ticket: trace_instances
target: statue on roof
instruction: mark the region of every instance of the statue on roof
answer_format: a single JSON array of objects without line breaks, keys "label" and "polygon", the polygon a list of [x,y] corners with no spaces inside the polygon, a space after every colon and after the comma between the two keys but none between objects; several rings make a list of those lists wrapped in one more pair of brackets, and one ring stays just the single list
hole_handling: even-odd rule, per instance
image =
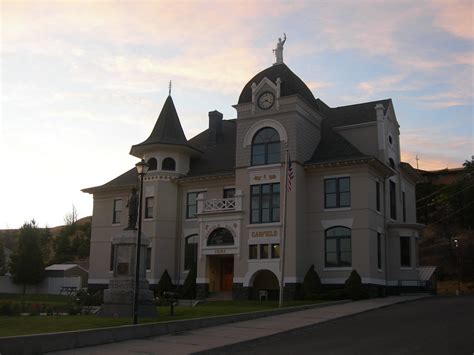
[{"label": "statue on roof", "polygon": [[276,49],[273,50],[273,54],[274,53],[276,58],[276,62],[273,64],[282,64],[283,62],[283,47],[286,41],[286,33],[284,33],[284,39],[279,38],[278,41]]}]

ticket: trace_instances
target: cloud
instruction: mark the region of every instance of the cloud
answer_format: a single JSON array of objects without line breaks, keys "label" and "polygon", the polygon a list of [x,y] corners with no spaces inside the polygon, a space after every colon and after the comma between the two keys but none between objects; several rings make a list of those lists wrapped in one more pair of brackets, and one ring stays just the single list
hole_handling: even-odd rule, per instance
[{"label": "cloud", "polygon": [[434,10],[434,23],[441,28],[456,36],[467,39],[474,39],[473,18],[474,6],[471,0],[435,0],[431,2]]},{"label": "cloud", "polygon": [[306,84],[310,90],[314,91],[317,90],[324,88],[335,86],[333,85],[335,84],[328,82],[310,81],[308,82],[306,82]]},{"label": "cloud", "polygon": [[463,162],[471,156],[474,149],[472,137],[467,137],[451,134],[447,134],[449,127],[442,127],[439,125],[435,127],[430,127],[410,129],[403,129],[401,136],[400,134],[402,151],[402,159],[416,166],[416,156],[419,156],[419,169],[430,170],[442,169],[448,167],[457,167],[461,166]]}]

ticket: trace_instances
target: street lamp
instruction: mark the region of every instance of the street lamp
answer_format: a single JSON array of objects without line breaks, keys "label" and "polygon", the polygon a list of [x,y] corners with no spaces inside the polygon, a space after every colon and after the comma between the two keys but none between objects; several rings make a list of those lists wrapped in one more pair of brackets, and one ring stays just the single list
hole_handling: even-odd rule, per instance
[{"label": "street lamp", "polygon": [[136,248],[135,280],[134,294],[133,315],[133,324],[138,324],[138,308],[140,269],[140,255],[141,243],[142,209],[143,183],[144,177],[148,171],[149,165],[143,159],[135,165],[137,169],[140,181],[139,203],[138,216],[138,232]]},{"label": "street lamp", "polygon": [[457,284],[456,295],[459,296],[460,294],[460,274],[459,255],[459,243],[458,239],[454,239],[455,252],[456,260],[456,264],[457,280]]}]

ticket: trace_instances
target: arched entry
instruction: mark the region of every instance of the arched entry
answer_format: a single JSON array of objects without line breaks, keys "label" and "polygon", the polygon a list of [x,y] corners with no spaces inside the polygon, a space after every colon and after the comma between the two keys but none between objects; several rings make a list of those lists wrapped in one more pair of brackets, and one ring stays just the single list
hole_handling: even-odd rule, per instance
[{"label": "arched entry", "polygon": [[251,297],[253,299],[258,299],[259,295],[259,291],[268,291],[268,298],[272,300],[277,300],[279,295],[279,282],[277,276],[272,272],[268,270],[261,270],[257,271],[253,278],[253,282],[251,284],[252,288]]},{"label": "arched entry", "polygon": [[225,228],[217,228],[208,235],[206,246],[213,248],[217,255],[208,255],[208,266],[209,288],[210,292],[231,292],[233,287],[234,263],[234,255],[226,252],[226,246],[234,246],[234,237],[231,231]]}]

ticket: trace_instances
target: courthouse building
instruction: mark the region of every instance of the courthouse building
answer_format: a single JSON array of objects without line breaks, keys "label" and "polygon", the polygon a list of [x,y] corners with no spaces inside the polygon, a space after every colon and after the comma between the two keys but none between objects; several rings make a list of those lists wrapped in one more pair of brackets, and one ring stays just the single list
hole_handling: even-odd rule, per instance
[{"label": "courthouse building", "polygon": [[[163,272],[167,269],[175,284],[182,284],[192,266],[197,268],[198,297],[206,297],[213,292],[231,292],[235,299],[255,298],[263,289],[272,297],[278,296],[282,236],[285,229],[285,296],[295,298],[308,269],[313,264],[324,286],[342,285],[353,269],[361,275],[363,283],[378,288],[420,285],[425,280],[418,265],[417,247],[422,225],[416,223],[415,184],[422,179],[410,165],[400,160],[400,132],[392,99],[387,99],[333,108],[314,96],[306,84],[284,62],[280,61],[255,75],[243,88],[236,104],[236,119],[224,119],[219,111],[209,111],[209,127],[192,139],[187,140],[171,95],[167,97],[150,136],[142,142],[132,146],[130,154],[149,163],[150,169],[144,178],[142,231],[151,240],[147,254],[147,278],[152,286],[157,284]],[[135,167],[103,185],[82,190],[94,196],[90,258],[89,287],[106,287],[112,275],[113,257],[111,238],[126,228],[128,216],[126,204],[131,188],[140,184]],[[286,202],[286,228],[283,228],[286,148],[291,158],[294,176]]]}]

